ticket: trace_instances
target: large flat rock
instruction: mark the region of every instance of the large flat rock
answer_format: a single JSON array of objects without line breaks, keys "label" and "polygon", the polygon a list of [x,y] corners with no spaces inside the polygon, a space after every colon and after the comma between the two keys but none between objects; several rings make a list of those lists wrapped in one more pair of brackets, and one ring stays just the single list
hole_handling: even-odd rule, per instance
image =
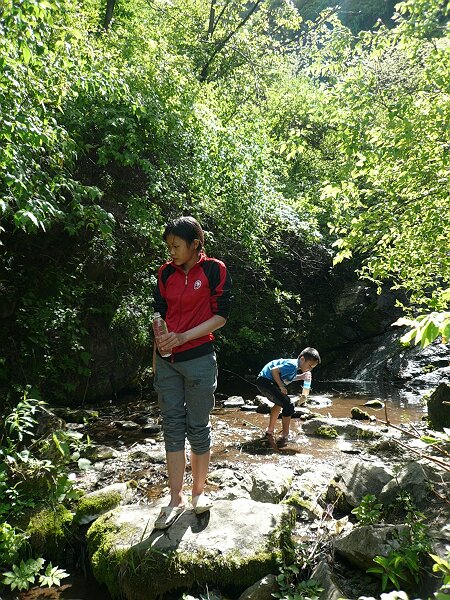
[{"label": "large flat rock", "polygon": [[152,600],[161,594],[171,591],[187,592],[195,583],[218,586],[222,589],[241,590],[268,574],[278,572],[277,562],[295,521],[295,510],[286,505],[257,502],[249,499],[217,500],[210,512],[198,516],[188,509],[167,531],[152,530],[152,525],[159,513],[161,502],[154,506],[123,506],[102,516],[92,525],[87,534],[88,544],[94,574],[99,581],[106,584],[114,597],[122,596],[128,600]]}]

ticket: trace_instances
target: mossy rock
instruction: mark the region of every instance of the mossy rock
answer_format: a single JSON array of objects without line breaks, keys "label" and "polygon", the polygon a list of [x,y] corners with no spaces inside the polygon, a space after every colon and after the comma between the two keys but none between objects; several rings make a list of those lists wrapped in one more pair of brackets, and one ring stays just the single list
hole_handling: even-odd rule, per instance
[{"label": "mossy rock", "polygon": [[438,431],[442,431],[445,428],[450,428],[450,385],[444,382],[436,388],[427,401],[428,414],[429,422],[432,428]]},{"label": "mossy rock", "polygon": [[333,504],[336,511],[346,514],[350,513],[350,512],[353,507],[347,502],[346,495],[339,482],[333,480],[329,484],[326,494],[327,501]]},{"label": "mossy rock", "polygon": [[304,510],[305,511],[315,518],[321,518],[323,515],[323,511],[321,507],[316,500],[310,500],[306,498],[302,497],[297,493],[294,493],[282,501],[282,503],[292,506],[296,507],[300,511]]},{"label": "mossy rock", "polygon": [[87,494],[81,498],[76,509],[75,522],[79,524],[85,524],[94,520],[99,516],[119,506],[119,505],[128,503],[132,498],[133,495],[131,483],[116,483],[99,490]]},{"label": "mossy rock", "polygon": [[119,571],[121,562],[125,557],[127,552],[126,548],[120,548],[119,543],[122,537],[126,537],[128,532],[126,527],[122,527],[115,522],[115,516],[118,512],[118,508],[97,519],[89,529],[87,533],[88,551],[90,556],[92,569],[98,581],[106,585],[110,593],[113,598],[119,598],[121,595],[119,584]]},{"label": "mossy rock", "polygon": [[315,430],[315,435],[322,437],[329,438],[333,439],[338,437],[338,433],[336,429],[332,426],[322,425]]},{"label": "mossy rock", "polygon": [[100,517],[87,532],[88,547],[94,575],[101,583],[105,583],[113,597],[122,597],[128,600],[153,600],[166,593],[185,592],[199,585],[212,585],[230,593],[238,593],[268,573],[276,571],[285,549],[291,542],[291,530],[295,522],[295,510],[285,505],[256,502],[247,498],[232,501],[222,500],[216,501],[211,511],[199,516],[188,510],[166,531],[152,530],[152,525],[159,512],[159,507],[131,506],[122,507]]},{"label": "mossy rock", "polygon": [[73,514],[66,508],[62,504],[57,507],[46,507],[34,512],[30,518],[25,531],[29,537],[28,542],[33,551],[33,555],[41,556],[54,563],[60,563],[63,559],[65,550],[72,536],[72,530]]},{"label": "mossy rock", "polygon": [[353,407],[351,410],[351,417],[352,419],[361,420],[370,420],[370,415],[366,412],[357,407]]}]

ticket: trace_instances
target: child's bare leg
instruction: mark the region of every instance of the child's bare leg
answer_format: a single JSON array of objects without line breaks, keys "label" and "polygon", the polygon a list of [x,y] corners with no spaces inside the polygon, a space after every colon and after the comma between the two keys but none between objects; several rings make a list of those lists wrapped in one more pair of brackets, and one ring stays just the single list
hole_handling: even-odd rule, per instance
[{"label": "child's bare leg", "polygon": [[282,409],[283,408],[277,405],[274,405],[271,409],[269,420],[269,424],[267,430],[268,433],[274,433],[275,426],[280,413]]},{"label": "child's bare leg", "polygon": [[289,416],[282,416],[282,437],[286,438],[289,436],[290,428],[291,417]]}]

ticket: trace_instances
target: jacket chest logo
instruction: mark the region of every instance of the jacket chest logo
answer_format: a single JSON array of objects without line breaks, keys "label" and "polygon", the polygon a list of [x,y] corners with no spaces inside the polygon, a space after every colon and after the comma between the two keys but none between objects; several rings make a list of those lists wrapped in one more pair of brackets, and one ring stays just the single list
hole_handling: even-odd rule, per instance
[{"label": "jacket chest logo", "polygon": [[195,290],[199,289],[202,285],[202,284],[201,280],[197,279],[194,283],[193,288]]}]

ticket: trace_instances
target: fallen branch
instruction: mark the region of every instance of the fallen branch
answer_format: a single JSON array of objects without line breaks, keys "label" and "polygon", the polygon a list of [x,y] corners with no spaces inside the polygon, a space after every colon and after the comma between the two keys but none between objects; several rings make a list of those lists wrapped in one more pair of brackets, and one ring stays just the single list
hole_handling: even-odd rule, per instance
[{"label": "fallen branch", "polygon": [[[403,428],[388,422],[385,422],[381,420],[378,421],[393,428],[394,428],[409,436],[419,440],[423,439],[422,438],[422,436],[418,433],[412,433],[409,431]],[[445,456],[449,458],[450,458],[450,454],[438,445],[432,444],[428,444]]]},{"label": "fallen branch", "polygon": [[445,497],[441,495],[433,488],[432,489],[433,493],[437,496],[437,498],[446,503],[450,505],[450,501]]},{"label": "fallen branch", "polygon": [[420,457],[435,463],[442,467],[445,471],[450,472],[450,464],[445,463],[433,457],[428,456],[417,450],[408,446],[408,445],[404,444],[398,440],[393,440],[402,447],[420,456]]}]

